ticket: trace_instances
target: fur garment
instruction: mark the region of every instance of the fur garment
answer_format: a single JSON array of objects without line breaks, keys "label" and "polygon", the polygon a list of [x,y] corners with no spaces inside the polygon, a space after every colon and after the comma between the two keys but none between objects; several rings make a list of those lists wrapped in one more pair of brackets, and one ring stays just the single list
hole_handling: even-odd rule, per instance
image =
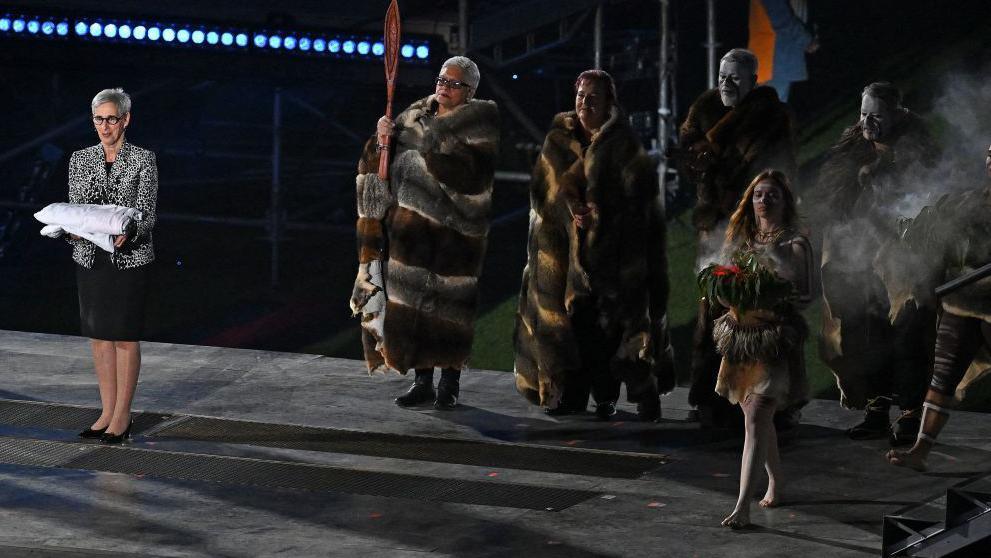
[{"label": "fur garment", "polygon": [[[936,305],[935,287],[969,273],[991,261],[991,182],[981,189],[943,196],[937,203],[923,209],[917,217],[907,224],[899,241],[888,244],[877,257],[876,264],[882,275],[892,308],[916,301],[924,305]],[[942,311],[991,323],[991,278],[987,277],[948,294],[938,301]],[[991,371],[991,339],[986,339],[985,346],[979,351],[956,390],[956,397],[962,401],[969,386]]]},{"label": "fur garment", "polygon": [[[773,88],[759,85],[749,93],[737,107],[731,109],[722,105],[717,88],[703,92],[692,105],[684,122],[680,127],[679,142],[683,150],[688,150],[701,142],[712,155],[707,161],[687,160],[680,166],[688,181],[695,185],[697,196],[693,222],[698,230],[711,230],[721,221],[727,220],[734,210],[742,193],[753,178],[768,167],[782,171],[794,181],[797,171],[791,117]],[[701,156],[696,150],[687,155],[690,159]],[[688,168],[705,168],[702,172],[689,171]]]},{"label": "fur garment", "polygon": [[[864,140],[862,124],[846,128],[820,169],[815,194],[818,198],[816,220],[823,231],[821,274],[823,290],[823,320],[819,340],[820,357],[835,374],[844,406],[862,409],[870,398],[889,393],[874,393],[877,374],[892,376],[896,384],[905,382],[904,378],[926,378],[930,371],[935,339],[935,307],[922,298],[904,299],[891,306],[884,279],[884,260],[876,259],[886,245],[896,242],[898,237],[897,220],[888,210],[901,196],[906,184],[920,169],[935,165],[938,150],[922,119],[908,109],[902,109],[901,117],[881,144]],[[919,405],[926,383],[907,380],[919,394],[899,393],[900,405]]]},{"label": "fur garment", "polygon": [[[477,285],[486,249],[495,161],[499,143],[499,115],[495,102],[473,99],[443,117],[436,116],[437,104],[432,95],[414,103],[395,119],[396,125],[393,139],[388,184],[377,178],[378,158],[373,137],[364,148],[356,181],[359,219],[357,225],[359,264],[382,260],[386,302],[382,312],[365,313],[362,319],[365,359],[370,372],[390,368],[405,374],[409,369],[438,367],[461,369],[466,366],[472,344],[477,303]],[[360,272],[352,305],[357,313],[374,298],[376,290],[368,285],[368,278]]]},{"label": "fur garment", "polygon": [[[610,375],[625,382],[632,402],[658,388],[663,392],[674,388],[672,357],[666,319],[668,288],[664,214],[655,169],[621,111],[614,106],[606,123],[586,146],[575,111],[560,113],[554,118],[533,173],[527,263],[524,270],[514,336],[516,385],[529,401],[553,409],[559,404],[566,376],[582,369],[572,318],[576,305],[594,304],[595,322],[605,336],[621,340],[610,360]],[[598,207],[598,217],[580,232],[573,222],[573,210],[588,203]]]}]

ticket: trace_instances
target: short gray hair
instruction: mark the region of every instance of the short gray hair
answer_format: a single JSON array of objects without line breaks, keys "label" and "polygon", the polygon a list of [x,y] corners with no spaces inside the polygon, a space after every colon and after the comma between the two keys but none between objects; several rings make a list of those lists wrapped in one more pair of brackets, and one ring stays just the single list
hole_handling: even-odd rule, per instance
[{"label": "short gray hair", "polygon": [[130,96],[121,88],[113,88],[100,91],[93,99],[91,103],[91,110],[95,111],[98,106],[105,103],[110,102],[114,103],[117,108],[117,113],[121,116],[131,111],[132,102]]},{"label": "short gray hair", "polygon": [[454,56],[445,61],[441,67],[441,71],[447,67],[456,67],[462,69],[462,78],[471,88],[468,95],[469,99],[473,97],[480,81],[480,72],[478,66],[470,59],[464,56]]},{"label": "short gray hair", "polygon": [[721,58],[721,62],[735,62],[745,66],[748,70],[750,75],[756,75],[758,71],[758,60],[755,54],[750,50],[742,48],[734,48],[729,51]]}]

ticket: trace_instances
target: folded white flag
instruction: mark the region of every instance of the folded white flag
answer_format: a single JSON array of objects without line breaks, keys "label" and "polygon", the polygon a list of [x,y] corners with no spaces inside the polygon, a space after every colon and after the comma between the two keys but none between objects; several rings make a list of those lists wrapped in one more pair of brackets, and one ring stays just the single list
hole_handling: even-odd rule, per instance
[{"label": "folded white flag", "polygon": [[34,215],[37,220],[47,225],[41,230],[41,234],[55,238],[60,236],[65,232],[87,239],[109,253],[114,251],[112,236],[124,234],[132,221],[141,221],[144,215],[137,209],[113,205],[54,203],[48,205]]}]

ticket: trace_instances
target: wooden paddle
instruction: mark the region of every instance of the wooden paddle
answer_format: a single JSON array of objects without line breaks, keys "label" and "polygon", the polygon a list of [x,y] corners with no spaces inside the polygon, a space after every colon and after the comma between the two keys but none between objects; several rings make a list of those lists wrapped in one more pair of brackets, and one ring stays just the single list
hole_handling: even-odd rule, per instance
[{"label": "wooden paddle", "polygon": [[[392,106],[398,66],[401,32],[399,13],[397,0],[391,0],[386,15],[384,27],[384,37],[385,49],[384,56],[387,93],[387,102],[385,116],[390,119],[392,118]],[[378,141],[380,148],[380,160],[378,175],[380,179],[387,181],[388,177],[390,136],[379,136]]]}]

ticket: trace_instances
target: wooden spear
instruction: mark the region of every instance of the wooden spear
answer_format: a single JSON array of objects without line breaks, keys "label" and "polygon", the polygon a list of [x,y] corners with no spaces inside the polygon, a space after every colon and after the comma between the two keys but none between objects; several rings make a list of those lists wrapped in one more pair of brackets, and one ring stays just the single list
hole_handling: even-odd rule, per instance
[{"label": "wooden spear", "polygon": [[[394,92],[398,66],[401,33],[400,20],[397,0],[391,0],[386,14],[384,28],[384,38],[385,48],[384,57],[387,92],[387,102],[385,116],[391,119]],[[378,141],[380,147],[380,159],[378,175],[383,181],[388,179],[390,136],[379,136]]]}]

